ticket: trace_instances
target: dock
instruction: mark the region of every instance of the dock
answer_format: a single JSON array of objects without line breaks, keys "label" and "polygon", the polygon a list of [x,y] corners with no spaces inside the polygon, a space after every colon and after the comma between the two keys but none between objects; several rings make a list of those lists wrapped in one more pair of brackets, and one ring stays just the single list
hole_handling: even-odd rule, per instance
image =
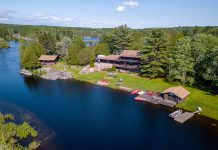
[{"label": "dock", "polygon": [[145,93],[143,96],[139,96],[134,99],[138,101],[146,102],[154,104],[158,105],[156,104],[158,104],[170,107],[172,107],[176,106],[176,103],[172,101],[168,100],[155,99],[154,97],[146,95]]},{"label": "dock", "polygon": [[158,104],[158,101],[153,100],[152,98],[148,98],[136,97],[135,100],[137,101],[148,102],[154,104]]},{"label": "dock", "polygon": [[163,100],[159,101],[159,104],[170,107],[174,108],[172,107],[176,106],[176,102],[168,100]]},{"label": "dock", "polygon": [[174,120],[180,123],[184,123],[185,122],[194,116],[194,113],[188,112],[184,112],[184,113],[174,118]]}]

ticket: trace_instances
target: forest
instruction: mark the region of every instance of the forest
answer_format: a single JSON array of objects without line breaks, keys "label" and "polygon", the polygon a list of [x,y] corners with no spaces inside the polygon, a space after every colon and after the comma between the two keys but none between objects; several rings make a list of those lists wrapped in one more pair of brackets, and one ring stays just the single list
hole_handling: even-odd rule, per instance
[{"label": "forest", "polygon": [[[41,54],[55,54],[69,65],[80,65],[93,64],[96,55],[101,54],[118,54],[124,50],[140,50],[142,57],[142,63],[140,67],[139,74],[144,77],[153,79],[154,78],[165,78],[167,81],[180,84],[197,87],[202,89],[211,91],[213,94],[217,94],[218,90],[218,27],[214,27],[210,26],[206,27],[187,27],[138,29],[130,29],[127,25],[122,25],[112,29],[73,28],[67,27],[38,26],[12,25],[0,24],[0,38],[4,40],[20,40],[21,44],[20,48],[21,62],[22,66],[27,69],[35,69],[41,67],[38,59]],[[84,36],[98,37],[102,40],[97,45],[93,46],[86,46],[83,40]]]}]

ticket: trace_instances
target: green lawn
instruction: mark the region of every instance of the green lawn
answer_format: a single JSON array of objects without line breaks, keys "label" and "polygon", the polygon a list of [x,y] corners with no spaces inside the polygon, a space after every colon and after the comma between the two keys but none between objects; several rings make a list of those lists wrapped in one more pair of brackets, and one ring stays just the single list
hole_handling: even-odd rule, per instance
[{"label": "green lawn", "polygon": [[[105,79],[109,80],[110,84],[108,87],[115,88],[119,88],[115,85],[119,79],[123,79],[123,81],[122,86],[126,86],[131,88],[145,90],[149,90],[157,92],[160,92],[172,86],[176,86],[174,83],[174,85],[167,82],[162,79],[154,79],[152,80],[145,78],[140,77],[135,74],[119,73],[117,73],[117,77],[116,78],[110,77],[107,76],[107,72],[97,72],[88,74],[79,74],[79,73],[82,68],[83,67],[75,67],[71,68],[69,67],[65,67],[65,69],[73,74],[73,78],[78,80],[90,82],[95,84],[96,82],[100,80]],[[194,88],[186,87],[184,88],[188,89],[191,93],[187,99],[182,103],[176,106],[178,107],[186,109],[186,110],[195,111],[197,106],[201,107],[204,110],[201,114],[214,119],[218,120],[218,96],[213,96],[208,93],[201,90]],[[64,68],[64,62],[63,64],[62,62],[55,65],[54,68],[59,70],[63,70]]]}]

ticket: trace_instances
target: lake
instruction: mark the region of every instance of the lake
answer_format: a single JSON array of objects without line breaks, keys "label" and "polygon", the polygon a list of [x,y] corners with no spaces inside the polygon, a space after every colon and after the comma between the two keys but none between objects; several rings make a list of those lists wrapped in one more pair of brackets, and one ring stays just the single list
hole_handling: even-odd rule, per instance
[{"label": "lake", "polygon": [[85,42],[86,46],[96,46],[98,42],[99,43],[100,42],[100,38],[98,37],[84,37],[83,40]]},{"label": "lake", "polygon": [[134,101],[133,96],[127,93],[74,80],[68,81],[50,81],[31,77],[27,78],[19,74],[20,67],[18,46],[19,48],[19,43],[10,41],[11,48],[0,50],[0,111],[6,113],[12,113],[17,117],[17,121],[28,121],[39,130],[39,138],[42,142],[41,150],[85,150],[89,149],[100,150],[150,150],[155,149],[168,150],[175,149],[180,150],[184,149],[189,150],[218,150],[218,125],[217,121],[200,116],[196,116],[190,120],[183,124],[176,123],[168,115],[172,110],[168,108],[145,103],[139,103]]}]

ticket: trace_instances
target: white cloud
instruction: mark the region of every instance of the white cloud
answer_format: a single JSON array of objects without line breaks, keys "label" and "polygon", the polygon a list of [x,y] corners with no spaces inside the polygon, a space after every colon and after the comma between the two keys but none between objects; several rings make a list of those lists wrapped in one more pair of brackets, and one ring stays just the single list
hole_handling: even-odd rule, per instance
[{"label": "white cloud", "polygon": [[128,9],[129,8],[136,8],[138,5],[139,7],[139,5],[138,1],[126,1],[124,2],[120,5],[118,6],[116,10],[119,12],[122,12]]},{"label": "white cloud", "polygon": [[117,7],[117,11],[120,12],[122,12],[126,10],[126,7],[121,5]]},{"label": "white cloud", "polygon": [[123,2],[123,6],[128,6],[126,7],[134,8],[138,6],[140,4],[136,1],[125,1],[127,2]]},{"label": "white cloud", "polygon": [[110,27],[108,28],[114,27],[120,25],[124,24],[123,23],[122,21],[116,21],[108,19],[100,18],[80,18],[73,16],[75,17],[65,17],[51,13],[34,13],[28,14],[30,13],[25,13],[17,11],[9,10],[0,10],[0,23],[16,24],[35,25],[45,25],[58,26],[77,27],[89,27],[93,28]]}]

